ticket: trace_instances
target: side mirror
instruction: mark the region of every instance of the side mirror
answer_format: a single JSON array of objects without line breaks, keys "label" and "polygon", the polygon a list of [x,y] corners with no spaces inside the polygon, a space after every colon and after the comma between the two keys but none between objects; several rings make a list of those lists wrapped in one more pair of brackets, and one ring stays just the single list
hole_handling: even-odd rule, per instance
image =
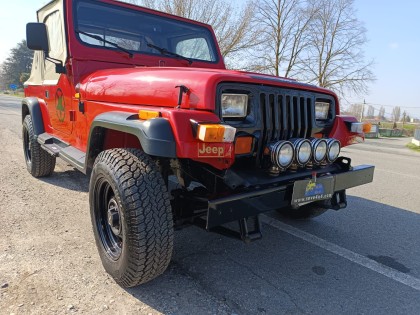
[{"label": "side mirror", "polygon": [[26,33],[27,47],[32,50],[40,50],[45,52],[46,56],[48,56],[49,50],[49,43],[47,33],[46,25],[43,23],[28,23],[26,26]]}]

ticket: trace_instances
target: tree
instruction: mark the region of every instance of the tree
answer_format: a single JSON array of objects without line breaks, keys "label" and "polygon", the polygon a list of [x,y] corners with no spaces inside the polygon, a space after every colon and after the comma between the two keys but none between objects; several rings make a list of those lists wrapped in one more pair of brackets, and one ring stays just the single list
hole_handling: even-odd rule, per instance
[{"label": "tree", "polygon": [[3,64],[0,64],[0,90],[3,90],[7,89],[7,86],[5,82],[4,83],[3,73],[2,75]]},{"label": "tree", "polygon": [[385,110],[384,106],[381,106],[379,112],[378,116],[380,120],[381,118],[382,120],[385,119]]},{"label": "tree", "polygon": [[25,73],[21,73],[19,80],[19,81],[23,86],[24,82],[25,82],[29,79],[30,75],[30,73],[27,73],[23,72]]},{"label": "tree", "polygon": [[371,105],[369,105],[367,111],[366,117],[369,118],[374,118],[374,110],[375,110],[373,106]]},{"label": "tree", "polygon": [[349,109],[348,109],[347,113],[358,118],[358,119],[362,117],[362,113],[364,109],[364,104],[351,104]]},{"label": "tree", "polygon": [[361,22],[357,20],[354,8],[354,0],[307,0],[314,6],[318,6],[316,13],[309,27],[309,32],[311,36],[308,50],[305,55],[302,67],[310,72],[306,80],[320,86],[334,90],[339,93],[344,94],[347,92],[354,93],[359,95],[367,92],[367,84],[375,79],[371,70],[372,62],[364,62],[363,46],[366,42],[366,31]]},{"label": "tree", "polygon": [[392,113],[392,117],[394,122],[398,122],[400,118],[401,114],[401,108],[399,106],[395,106],[393,109]]},{"label": "tree", "polygon": [[407,120],[406,121],[407,117],[407,113],[404,109],[402,116],[402,119],[403,127],[404,125]]},{"label": "tree", "polygon": [[211,25],[215,32],[223,57],[234,58],[236,53],[242,52],[255,46],[260,42],[259,30],[254,25],[254,18],[255,8],[253,2],[247,2],[243,9],[239,10],[234,7],[229,0],[132,0],[126,0],[126,2],[143,5],[150,8],[202,22]]},{"label": "tree", "polygon": [[33,51],[29,50],[26,45],[26,40],[23,40],[17,44],[16,47],[11,49],[9,56],[3,63],[1,68],[0,75],[2,83],[7,87],[11,84],[15,84],[17,85],[22,84],[20,80],[22,73],[30,73],[32,64],[33,55]]},{"label": "tree", "polygon": [[256,58],[260,62],[254,68],[260,71],[268,72],[277,76],[281,75],[287,77],[293,75],[297,76],[296,67],[300,60],[299,58],[302,52],[307,48],[308,42],[308,28],[318,8],[301,0],[262,0],[257,2],[257,18],[262,29],[262,36],[263,40],[260,46],[259,53]]}]

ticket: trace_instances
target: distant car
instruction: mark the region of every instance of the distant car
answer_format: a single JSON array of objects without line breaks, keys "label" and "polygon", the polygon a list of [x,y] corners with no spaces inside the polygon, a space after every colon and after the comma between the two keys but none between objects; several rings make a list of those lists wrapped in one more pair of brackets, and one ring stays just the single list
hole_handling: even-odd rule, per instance
[{"label": "distant car", "polygon": [[[121,286],[129,287],[144,283],[160,275],[168,266],[173,251],[173,228],[193,223],[212,231],[221,230],[220,226],[233,221],[240,223],[236,235],[245,241],[261,238],[260,213],[276,209],[295,218],[306,218],[320,214],[328,209],[346,208],[346,189],[372,182],[374,166],[351,166],[350,158],[340,157],[340,148],[363,140],[363,125],[353,117],[340,116],[337,96],[331,91],[290,79],[245,72],[226,70],[213,30],[209,25],[117,1],[53,0],[37,11],[39,22],[27,24],[27,46],[35,51],[31,75],[25,86],[25,97],[22,102],[23,146],[28,171],[36,178],[53,174],[57,156],[63,159],[90,177],[89,198],[93,230],[103,266]],[[79,209],[68,208],[77,216]]]}]

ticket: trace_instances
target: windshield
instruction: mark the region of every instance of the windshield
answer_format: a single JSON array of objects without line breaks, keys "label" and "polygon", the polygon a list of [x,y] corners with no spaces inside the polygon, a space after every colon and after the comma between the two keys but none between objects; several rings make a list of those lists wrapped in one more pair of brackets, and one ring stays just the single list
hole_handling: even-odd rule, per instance
[{"label": "windshield", "polygon": [[98,46],[110,49],[119,49],[115,45],[135,53],[144,53],[154,55],[162,55],[162,51],[153,47],[158,47],[169,53],[164,54],[172,59],[178,55],[189,59],[210,62],[218,62],[217,54],[211,32],[205,27],[151,14],[113,5],[87,0],[78,0],[75,5],[75,30],[81,41],[88,45]]}]

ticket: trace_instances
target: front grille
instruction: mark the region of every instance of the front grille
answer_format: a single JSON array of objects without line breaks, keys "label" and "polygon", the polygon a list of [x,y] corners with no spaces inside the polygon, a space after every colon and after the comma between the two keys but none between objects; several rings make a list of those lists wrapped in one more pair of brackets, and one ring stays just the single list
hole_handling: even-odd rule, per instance
[{"label": "front grille", "polygon": [[[310,91],[260,85],[226,83],[219,85],[218,92],[218,99],[217,108],[221,115],[221,97],[222,93],[249,94],[248,114],[245,119],[222,118],[224,122],[236,128],[237,132],[237,136],[244,136],[251,135],[254,139],[254,146],[251,154],[245,154],[238,157],[235,163],[244,163],[248,168],[248,163],[255,161],[256,165],[260,167],[266,167],[265,162],[267,155],[266,149],[269,144],[282,140],[288,140],[294,138],[309,138],[313,137],[317,134],[323,136],[327,135],[330,131],[333,125],[336,113],[335,110],[335,101],[333,96]],[[328,118],[324,120],[315,120],[315,101],[327,102],[331,104]]]},{"label": "front grille", "polygon": [[263,140],[264,144],[271,142],[282,140],[287,140],[293,138],[307,138],[311,137],[314,119],[313,118],[315,98],[313,94],[308,94],[298,95],[289,90],[281,90],[277,93],[260,93],[260,101],[261,115],[263,119]]}]

